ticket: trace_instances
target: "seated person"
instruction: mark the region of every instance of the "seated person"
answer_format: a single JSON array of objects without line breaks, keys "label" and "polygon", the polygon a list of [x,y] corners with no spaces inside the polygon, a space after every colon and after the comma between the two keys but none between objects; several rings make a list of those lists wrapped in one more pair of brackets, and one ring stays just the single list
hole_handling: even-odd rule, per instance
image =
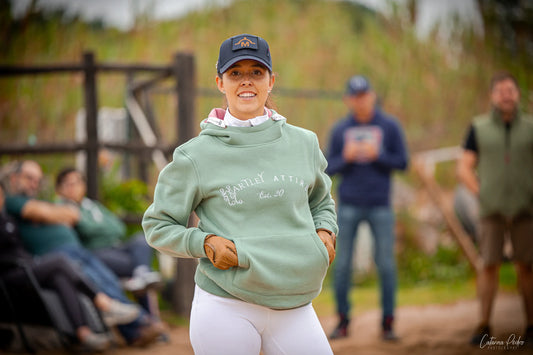
[{"label": "seated person", "polygon": [[[7,212],[13,216],[18,224],[22,241],[25,247],[31,254],[40,256],[55,252],[61,253],[78,266],[100,291],[123,303],[131,303],[120,287],[119,281],[110,269],[89,251],[82,246],[72,226],[79,221],[79,210],[73,206],[59,205],[36,199],[43,174],[38,162],[27,160],[16,164],[15,168],[8,174],[9,182],[8,195],[5,202]],[[164,330],[160,322],[154,322],[145,311],[141,310],[139,317],[131,323],[117,326],[119,331],[128,344],[143,346],[154,341],[163,334]]]},{"label": "seated person", "polygon": [[[69,260],[59,253],[51,253],[35,260],[23,247],[15,220],[7,214],[4,208],[5,199],[3,187],[0,183],[0,259],[21,261],[30,267],[40,286],[56,291],[67,315],[76,330],[76,334],[80,344],[89,351],[102,351],[108,348],[111,341],[107,335],[94,333],[89,327],[79,299],[76,292],[81,292],[90,298],[94,304],[102,313],[104,320],[108,326],[130,323],[138,317],[139,310],[130,304],[124,304],[110,298],[103,293],[98,291],[73,267],[69,264]],[[0,276],[11,285],[25,286],[30,282],[26,276],[24,270],[15,264],[4,263],[0,265]]]},{"label": "seated person", "polygon": [[80,217],[74,227],[82,244],[91,251],[120,278],[128,278],[124,284],[125,289],[132,291],[148,311],[148,304],[143,291],[149,288],[162,286],[160,274],[152,270],[150,266],[153,258],[153,249],[148,245],[142,232],[137,233],[130,238],[126,238],[126,226],[119,218],[99,202],[86,197],[86,183],[83,175],[74,168],[65,168],[56,177],[56,193],[62,203],[73,205],[80,209]]}]

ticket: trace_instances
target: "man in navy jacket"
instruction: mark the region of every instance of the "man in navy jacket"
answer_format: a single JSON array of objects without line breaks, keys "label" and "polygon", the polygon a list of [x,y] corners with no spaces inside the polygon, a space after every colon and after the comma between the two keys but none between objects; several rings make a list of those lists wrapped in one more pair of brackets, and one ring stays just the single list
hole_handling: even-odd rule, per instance
[{"label": "man in navy jacket", "polygon": [[391,176],[394,170],[406,170],[408,162],[408,157],[402,129],[398,121],[381,111],[376,104],[376,94],[365,76],[356,75],[348,81],[343,101],[351,112],[332,129],[327,157],[328,163],[327,173],[331,175],[339,174],[341,178],[337,197],[339,234],[337,240],[337,253],[335,269],[335,292],[339,322],[337,327],[329,337],[333,339],[347,336],[350,306],[348,294],[351,286],[353,250],[358,226],[361,221],[367,221],[372,232],[374,244],[374,259],[379,273],[382,310],[382,334],[384,340],[397,340],[393,327],[396,287],[396,267],[394,251],[394,217],[391,205]]}]

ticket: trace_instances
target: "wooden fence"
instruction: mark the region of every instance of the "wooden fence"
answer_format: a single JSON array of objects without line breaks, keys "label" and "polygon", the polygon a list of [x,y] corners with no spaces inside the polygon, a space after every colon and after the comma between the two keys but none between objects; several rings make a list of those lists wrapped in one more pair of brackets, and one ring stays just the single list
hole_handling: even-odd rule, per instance
[{"label": "wooden fence", "polygon": [[[4,77],[28,75],[47,75],[65,73],[82,73],[84,78],[83,85],[83,95],[84,99],[86,140],[80,143],[74,142],[30,145],[26,144],[0,144],[0,155],[65,153],[70,154],[81,151],[86,152],[87,195],[91,198],[97,198],[98,190],[98,154],[100,149],[107,148],[133,153],[142,159],[147,154],[162,153],[166,155],[177,145],[186,141],[194,135],[194,99],[196,95],[195,65],[193,55],[178,52],[170,65],[160,66],[140,64],[122,64],[98,63],[93,52],[84,52],[80,63],[74,63],[43,66],[0,66],[0,80]],[[111,73],[119,73],[131,77],[140,72],[152,73],[153,77],[147,80],[129,83],[126,102],[129,114],[136,126],[143,143],[109,144],[104,143],[99,140],[97,119],[99,106],[98,101],[97,75]],[[173,78],[175,82],[174,93],[178,104],[176,113],[177,141],[170,145],[161,145],[158,141],[157,131],[154,118],[149,113],[139,102],[138,97],[141,92],[150,88],[167,78]],[[143,173],[148,169],[139,169]],[[147,176],[140,176],[145,181]],[[157,167],[161,167],[160,159]]]},{"label": "wooden fence", "polygon": [[[140,64],[132,64],[128,65],[97,62],[94,52],[84,52],[80,63],[75,63],[41,66],[0,66],[0,78],[29,75],[49,75],[65,73],[82,73],[84,78],[83,87],[86,140],[80,143],[74,142],[30,145],[26,144],[10,144],[0,143],[0,155],[43,154],[60,153],[71,154],[81,151],[86,153],[85,171],[87,176],[87,196],[94,199],[98,198],[98,154],[101,149],[106,148],[132,153],[139,159],[139,171],[143,180],[147,181],[147,156],[151,156],[160,170],[166,163],[166,158],[175,146],[185,142],[194,135],[196,85],[194,57],[190,54],[177,53],[169,65],[159,66]],[[97,76],[109,73],[117,73],[129,76],[126,103],[126,108],[143,143],[107,144],[100,141],[98,131],[98,97]],[[172,78],[175,84],[173,90],[177,103],[176,119],[177,141],[166,146],[159,143],[155,120],[150,111],[139,99],[142,92],[158,84],[166,78]],[[196,265],[196,259],[178,259],[175,273],[172,304],[175,311],[184,316],[189,315],[194,289],[193,275]],[[154,74],[150,79],[135,82],[132,78],[139,72]]]}]

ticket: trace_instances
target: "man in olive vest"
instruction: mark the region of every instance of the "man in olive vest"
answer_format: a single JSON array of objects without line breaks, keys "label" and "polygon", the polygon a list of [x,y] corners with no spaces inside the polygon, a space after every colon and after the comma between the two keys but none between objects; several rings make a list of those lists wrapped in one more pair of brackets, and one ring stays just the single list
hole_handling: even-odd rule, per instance
[{"label": "man in olive vest", "polygon": [[481,321],[471,340],[472,345],[480,346],[491,339],[490,317],[498,286],[499,270],[503,256],[504,238],[510,237],[513,252],[512,257],[517,274],[518,286],[523,297],[526,319],[526,328],[522,339],[529,346],[533,346],[533,155],[533,117],[519,111],[520,94],[517,81],[511,74],[503,72],[495,75],[492,79],[490,89],[492,112],[474,118],[467,135],[457,167],[457,174],[460,181],[478,197],[480,205],[479,249],[482,262],[477,278],[477,286],[481,309]]}]

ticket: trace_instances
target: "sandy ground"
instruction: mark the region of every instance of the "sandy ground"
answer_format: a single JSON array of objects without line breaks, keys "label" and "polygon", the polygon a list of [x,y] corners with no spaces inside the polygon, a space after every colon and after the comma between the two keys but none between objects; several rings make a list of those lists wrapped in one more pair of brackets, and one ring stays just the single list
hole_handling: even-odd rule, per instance
[{"label": "sandy ground", "polygon": [[[350,336],[348,338],[332,341],[331,345],[335,355],[351,355],[355,354],[374,355],[416,355],[420,354],[443,355],[460,355],[533,354],[533,348],[528,348],[518,340],[523,331],[523,308],[519,296],[514,294],[499,295],[496,301],[493,315],[495,339],[492,345],[483,348],[468,345],[470,335],[477,324],[478,306],[476,301],[463,301],[448,305],[435,305],[420,307],[400,307],[397,312],[397,333],[401,338],[399,342],[385,343],[379,339],[380,310],[368,311],[352,321]],[[107,352],[116,355],[171,355],[194,355],[189,341],[187,328],[177,327],[170,330],[171,342],[167,344],[161,343],[153,345],[146,349],[122,348]],[[320,318],[325,331],[329,333],[337,324],[334,316]]]},{"label": "sandy ground", "polygon": [[[380,310],[374,310],[363,313],[352,320],[349,337],[330,342],[335,355],[351,355],[355,354],[370,355],[416,355],[420,354],[439,355],[486,355],[509,354],[514,355],[533,354],[533,346],[527,347],[522,341],[524,314],[520,297],[516,294],[499,294],[495,304],[493,318],[493,342],[489,345],[482,347],[468,344],[471,335],[477,324],[478,318],[478,304],[475,300],[462,301],[448,305],[434,305],[419,307],[402,307],[397,310],[396,330],[401,339],[397,342],[389,343],[381,341],[379,332]],[[107,351],[102,355],[194,355],[189,340],[187,327],[172,327],[169,332],[170,343],[157,343],[145,348],[120,347]],[[330,333],[336,325],[336,317],[332,315],[319,318],[326,332]],[[40,355],[69,355],[64,352],[47,352],[39,352]]]}]

